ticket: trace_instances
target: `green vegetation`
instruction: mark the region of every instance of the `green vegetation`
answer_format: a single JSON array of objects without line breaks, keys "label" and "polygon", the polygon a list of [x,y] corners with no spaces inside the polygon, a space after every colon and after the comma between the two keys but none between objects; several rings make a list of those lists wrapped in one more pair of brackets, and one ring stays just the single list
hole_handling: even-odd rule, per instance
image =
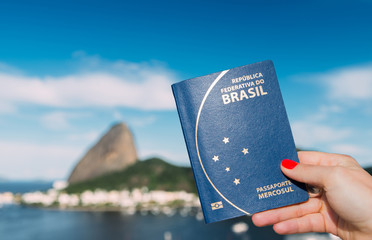
[{"label": "green vegetation", "polygon": [[105,190],[119,190],[126,189],[131,190],[135,188],[139,188],[146,187],[150,190],[181,191],[181,190],[196,193],[196,189],[191,168],[174,166],[158,158],[153,158],[143,161],[139,161],[133,165],[121,171],[98,177],[94,179],[74,184],[72,184],[65,189],[67,193],[80,193],[86,190],[104,189]]},{"label": "green vegetation", "polygon": [[[152,158],[147,160],[138,162],[124,170],[99,177],[92,180],[82,182],[70,185],[64,190],[68,193],[80,193],[86,190],[93,190],[97,189],[110,190],[119,190],[126,189],[131,190],[135,188],[139,188],[146,187],[150,190],[181,191],[181,190],[196,193],[196,189],[191,168],[174,166],[158,158]],[[366,168],[364,169],[372,175],[372,167]]]},{"label": "green vegetation", "polygon": [[372,174],[372,167],[369,167],[364,169],[367,171],[371,176]]}]

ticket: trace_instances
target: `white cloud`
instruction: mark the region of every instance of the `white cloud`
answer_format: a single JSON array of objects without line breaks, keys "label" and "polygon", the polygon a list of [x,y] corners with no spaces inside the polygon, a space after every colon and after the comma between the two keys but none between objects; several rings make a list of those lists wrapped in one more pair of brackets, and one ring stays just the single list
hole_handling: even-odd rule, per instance
[{"label": "white cloud", "polygon": [[314,122],[301,121],[297,121],[292,124],[292,128],[295,141],[298,146],[307,147],[313,147],[320,144],[334,142],[338,141],[343,140],[350,136],[352,132],[350,129],[340,129]]},{"label": "white cloud", "polygon": [[[333,127],[319,123],[315,122],[297,121],[292,124],[292,128],[295,141],[297,146],[306,150],[316,150],[350,155],[356,159],[362,166],[369,166],[372,164],[371,160],[372,152],[369,148],[366,147],[369,143],[360,139],[356,141],[352,141],[353,137],[355,137],[355,132],[350,129],[345,129]],[[362,139],[366,136],[360,136]]]},{"label": "white cloud", "polygon": [[87,142],[91,144],[99,139],[100,135],[101,134],[97,131],[90,131],[90,132],[79,134],[69,134],[67,137],[68,140],[71,141],[82,141]]},{"label": "white cloud", "polygon": [[0,114],[8,114],[17,112],[17,110],[15,106],[7,103],[1,102],[0,103]]},{"label": "white cloud", "polygon": [[315,102],[321,103],[315,108],[307,108],[308,114],[293,122],[292,127],[295,140],[297,145],[301,148],[340,153],[352,155],[362,164],[366,165],[371,164],[372,151],[368,150],[367,146],[371,145],[371,136],[369,132],[370,127],[372,99],[372,63],[362,65],[345,67],[322,73],[297,76],[294,79],[304,80],[308,83],[310,82],[318,88]]},{"label": "white cloud", "polygon": [[50,129],[57,130],[65,130],[71,127],[69,122],[71,119],[75,119],[89,116],[89,114],[83,113],[66,112],[58,111],[54,111],[41,116],[41,123],[46,127]]},{"label": "white cloud", "polygon": [[21,71],[18,69],[11,66],[7,64],[3,63],[0,62],[0,72],[6,73],[17,74],[21,74]]},{"label": "white cloud", "polygon": [[336,153],[346,154],[351,156],[355,158],[359,163],[361,165],[364,167],[369,167],[372,165],[371,158],[372,154],[372,150],[369,148],[365,146],[357,145],[353,143],[342,143],[338,144],[335,144],[330,146],[330,151]]},{"label": "white cloud", "polygon": [[128,123],[130,125],[128,126],[139,127],[143,127],[149,125],[150,125],[156,122],[157,118],[155,115],[151,115],[139,117],[124,117],[122,113],[118,111],[114,111],[113,114],[113,118],[117,121],[123,121]]},{"label": "white cloud", "polygon": [[157,120],[156,116],[152,115],[139,118],[141,117],[136,118],[132,118],[128,119],[128,122],[130,126],[141,127],[142,127],[153,124]]},{"label": "white cloud", "polygon": [[329,104],[331,105],[321,105],[318,109],[318,110],[313,112],[312,114],[313,115],[307,116],[307,122],[316,122],[323,121],[330,117],[332,115],[341,113],[345,110],[343,108],[339,106],[334,104]]},{"label": "white cloud", "polygon": [[364,155],[370,153],[370,150],[364,148],[356,145],[354,144],[334,144],[336,145],[332,145],[330,149],[332,152],[346,154],[354,156],[357,155]]},{"label": "white cloud", "polygon": [[86,67],[78,73],[57,77],[34,77],[0,71],[0,102],[7,105],[28,104],[56,107],[65,107],[69,108],[82,107],[128,107],[146,110],[167,110],[175,108],[170,86],[176,80],[175,73],[157,63],[131,63],[122,61],[112,62],[106,62],[97,57],[91,57]]},{"label": "white cloud", "polygon": [[372,64],[366,64],[366,65],[354,67],[347,67],[328,72],[329,73],[319,74],[311,77],[318,79],[323,84],[327,86],[328,94],[330,98],[344,102],[351,100],[362,100],[366,101],[372,100]]},{"label": "white cloud", "polygon": [[66,113],[60,112],[54,112],[45,115],[41,117],[41,120],[44,125],[45,126],[50,129],[65,129],[69,128],[70,125],[69,125]]},{"label": "white cloud", "polygon": [[26,142],[12,142],[0,140],[0,176],[5,176],[6,178],[17,179],[58,179],[66,177],[73,164],[81,155],[82,146],[66,146],[46,144],[41,144]]},{"label": "white cloud", "polygon": [[114,111],[113,116],[113,118],[117,121],[123,121],[124,119],[123,115],[118,111]]}]

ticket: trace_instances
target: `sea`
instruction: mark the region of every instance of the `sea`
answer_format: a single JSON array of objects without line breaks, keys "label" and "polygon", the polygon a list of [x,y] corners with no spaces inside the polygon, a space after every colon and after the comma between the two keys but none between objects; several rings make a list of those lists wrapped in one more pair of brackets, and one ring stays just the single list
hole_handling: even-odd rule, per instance
[{"label": "sea", "polygon": [[[224,240],[298,240],[317,239],[321,240],[330,239],[328,235],[320,234],[287,236],[283,236],[275,234],[271,227],[258,228],[253,225],[250,217],[242,217],[216,223],[209,224],[205,224],[203,220],[192,215],[187,216],[178,213],[172,216],[168,216],[160,214],[154,215],[150,213],[146,215],[138,213],[131,215],[120,212],[82,211],[61,210],[30,207],[12,204],[0,206],[0,240],[121,240]],[[48,182],[0,182],[0,192],[22,193],[40,190],[46,190],[52,187],[52,183]]]}]

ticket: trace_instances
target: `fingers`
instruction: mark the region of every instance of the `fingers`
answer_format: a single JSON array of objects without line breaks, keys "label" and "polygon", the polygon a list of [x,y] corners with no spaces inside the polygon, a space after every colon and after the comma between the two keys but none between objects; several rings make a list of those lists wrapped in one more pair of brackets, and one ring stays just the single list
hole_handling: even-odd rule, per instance
[{"label": "fingers", "polygon": [[322,152],[308,151],[299,151],[298,154],[300,162],[305,164],[316,165],[333,166],[337,164],[338,163],[333,160],[330,160],[330,155],[333,155],[331,154]]},{"label": "fingers", "polygon": [[306,183],[306,188],[309,194],[310,199],[311,198],[320,197],[323,193],[323,189],[318,187],[307,184]]},{"label": "fingers", "polygon": [[273,226],[273,228],[276,233],[284,235],[285,234],[293,234],[297,233],[314,232],[325,232],[326,230],[326,224],[325,224],[323,216],[319,213],[313,213],[315,214],[311,214],[298,218],[292,219],[278,223]]},{"label": "fingers", "polygon": [[286,159],[284,160],[283,160],[281,165],[281,169],[284,174],[290,178],[300,182],[306,183],[311,185],[321,187],[323,188],[327,183],[329,175],[330,168],[326,166],[311,165],[305,164],[299,164],[294,161]]},{"label": "fingers", "polygon": [[252,216],[252,220],[255,225],[261,227],[261,226],[272,225],[289,219],[302,217],[308,214],[318,213],[321,208],[321,203],[319,199],[315,198],[311,198],[306,202],[299,204],[276,209],[270,210],[263,212],[257,213]]},{"label": "fingers", "polygon": [[300,162],[306,164],[314,165],[333,166],[355,166],[355,165],[359,166],[359,165],[356,160],[349,156],[340,154],[329,153],[310,151],[299,151],[298,154]]}]

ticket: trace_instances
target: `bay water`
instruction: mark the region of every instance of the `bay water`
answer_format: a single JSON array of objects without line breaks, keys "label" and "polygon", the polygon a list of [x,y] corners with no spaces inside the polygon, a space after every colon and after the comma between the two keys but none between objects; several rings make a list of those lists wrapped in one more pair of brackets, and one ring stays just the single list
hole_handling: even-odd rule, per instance
[{"label": "bay water", "polygon": [[[94,211],[77,211],[52,209],[28,207],[20,205],[4,205],[0,207],[0,240],[107,240],[151,240],[155,239],[164,240],[225,240],[259,240],[263,239],[276,240],[286,239],[285,237],[278,235],[273,232],[272,227],[258,228],[252,224],[250,217],[242,217],[216,223],[208,224],[192,215],[186,216],[178,213],[170,217],[161,214],[155,215],[149,213],[145,215],[141,214],[128,215],[119,211],[114,212]],[[52,184],[43,182],[2,182],[0,185],[0,192],[6,192],[21,193],[39,190],[46,190],[50,188]],[[237,224],[241,226],[243,230],[238,233],[233,231],[234,226],[237,227]]]}]

